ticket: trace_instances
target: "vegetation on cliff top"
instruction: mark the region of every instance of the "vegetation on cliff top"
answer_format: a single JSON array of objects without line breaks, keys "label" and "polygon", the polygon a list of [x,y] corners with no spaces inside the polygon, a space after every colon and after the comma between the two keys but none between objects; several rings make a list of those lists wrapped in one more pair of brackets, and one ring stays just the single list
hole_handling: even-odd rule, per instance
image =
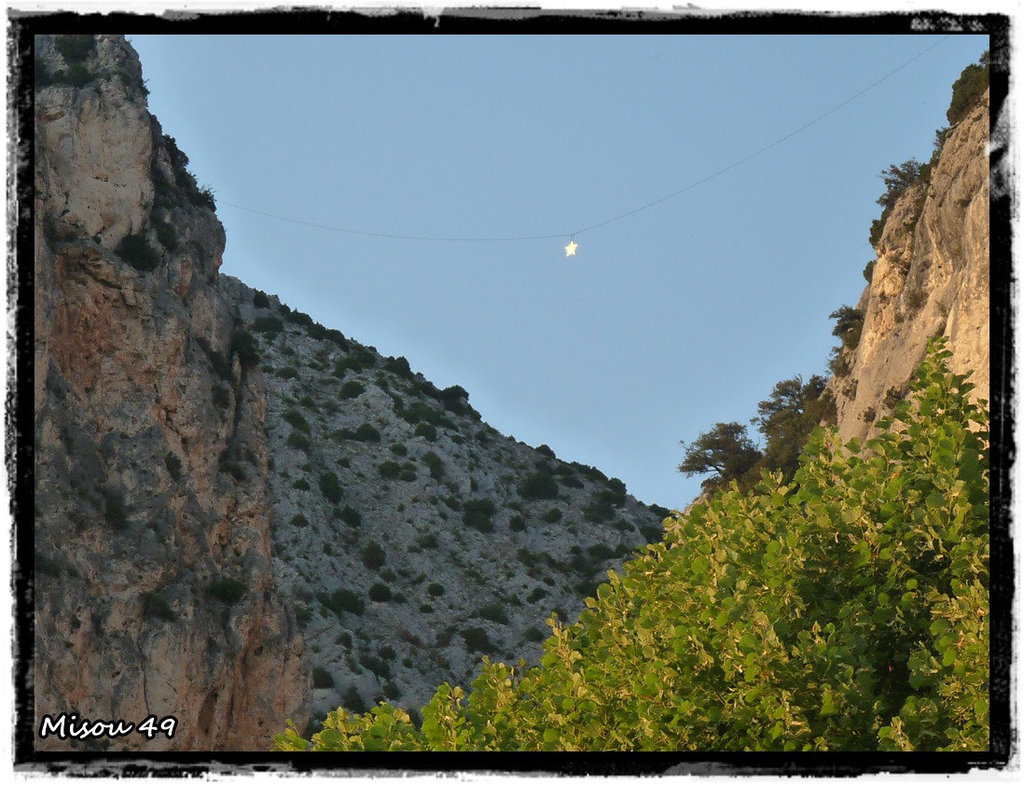
[{"label": "vegetation on cliff top", "polygon": [[758,416],[750,420],[758,428],[765,441],[764,450],[759,449],[747,434],[747,427],[737,422],[719,423],[690,443],[683,442],[685,456],[677,469],[688,475],[713,473],[701,483],[705,494],[723,488],[735,480],[741,490],[748,491],[757,484],[763,471],[780,471],[785,482],[792,478],[798,467],[798,458],[813,429],[821,423],[833,423],[835,416],[834,401],[826,391],[826,378],[814,374],[806,383],[798,376],[776,383],[769,398],[758,403]]},{"label": "vegetation on cliff top", "polygon": [[608,578],[575,626],[562,626],[554,616],[540,667],[484,662],[470,693],[444,683],[415,724],[408,713],[384,702],[364,714],[331,712],[322,730],[306,741],[292,725],[275,739],[277,750],[708,750],[985,750],[988,745],[988,480],[986,412],[967,397],[973,385],[947,369],[944,340],[934,340],[906,399],[879,425],[881,433],[862,448],[855,440],[840,446],[833,430],[816,429],[791,484],[767,472],[751,494],[743,494],[735,483],[691,511],[665,520],[665,538]]},{"label": "vegetation on cliff top", "polygon": [[[946,114],[950,125],[936,130],[933,153],[928,163],[923,164],[913,158],[899,165],[894,164],[880,174],[887,188],[877,201],[883,208],[882,215],[871,224],[869,241],[873,247],[878,245],[887,220],[896,202],[909,189],[917,185],[925,185],[930,182],[931,173],[937,162],[943,146],[951,131],[969,112],[988,88],[990,55],[987,49],[981,56],[978,63],[968,65],[953,85],[951,102]],[[924,203],[924,193],[922,193],[915,215],[910,224],[915,224]]]}]

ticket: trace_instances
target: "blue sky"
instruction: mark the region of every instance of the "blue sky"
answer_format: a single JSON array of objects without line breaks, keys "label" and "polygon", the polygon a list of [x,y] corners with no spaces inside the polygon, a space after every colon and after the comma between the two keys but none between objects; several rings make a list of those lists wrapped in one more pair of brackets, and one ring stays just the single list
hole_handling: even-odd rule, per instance
[{"label": "blue sky", "polygon": [[[855,304],[865,284],[861,270],[874,255],[867,240],[888,164],[930,157],[935,130],[944,124],[953,81],[989,46],[985,36],[951,36],[861,97],[772,148],[674,197],[628,217],[576,235],[577,256],[565,258],[571,232],[634,210],[732,165],[843,103],[939,40],[939,36],[228,36],[128,36],[141,55],[151,110],[191,159],[191,170],[215,192],[228,239],[223,270],[385,354],[402,356],[440,387],[459,383],[489,424],[531,445],[549,444],[560,458],[597,466],[645,502],[681,509],[699,491],[699,480],[677,472],[682,446],[719,421],[748,421],[779,379],[823,373],[833,339],[828,314],[843,303]],[[453,238],[556,236],[548,239],[460,242],[382,238],[314,228],[247,212],[235,205],[302,221],[375,233]]]}]

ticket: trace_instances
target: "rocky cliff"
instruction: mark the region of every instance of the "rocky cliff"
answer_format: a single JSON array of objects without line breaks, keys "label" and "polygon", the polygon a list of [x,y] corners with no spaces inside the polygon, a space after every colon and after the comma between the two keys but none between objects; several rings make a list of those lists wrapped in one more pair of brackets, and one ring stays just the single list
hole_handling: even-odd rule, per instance
[{"label": "rocky cliff", "polygon": [[[468,685],[484,654],[512,662],[539,657],[550,612],[573,619],[604,574],[660,534],[666,510],[642,505],[596,468],[559,461],[551,450],[526,446],[484,424],[458,385],[440,391],[401,358],[389,358],[218,271],[225,242],[212,197],[187,169],[188,159],[148,112],[138,57],[121,36],[48,36],[37,40],[35,257],[36,567],[36,721],[68,711],[89,719],[177,718],[175,737],[132,735],[86,746],[153,750],[268,749],[272,732],[343,705],[357,711],[385,698],[416,711],[443,681]],[[53,737],[39,742],[41,750],[71,746]]]},{"label": "rocky cliff", "polygon": [[928,338],[940,335],[949,337],[950,367],[959,374],[971,370],[975,398],[989,399],[989,193],[988,182],[989,100],[987,91],[964,119],[951,128],[928,180],[909,187],[893,206],[876,247],[877,257],[870,269],[870,281],[856,305],[864,320],[857,345],[843,350],[832,368],[836,374],[828,386],[836,399],[839,433],[845,439],[869,436],[874,421],[885,414],[905,395],[908,383],[922,359]]},{"label": "rocky cliff", "polygon": [[661,538],[661,520],[669,511],[645,506],[629,496],[623,483],[589,466],[559,460],[544,445],[536,449],[501,434],[481,420],[461,386],[440,389],[412,370],[406,358],[382,357],[378,352],[229,277],[223,277],[258,348],[267,386],[267,432],[272,458],[270,477],[275,570],[282,590],[299,615],[308,646],[308,662],[314,677],[314,714],[320,717],[341,705],[360,711],[383,699],[416,712],[443,682],[468,686],[484,655],[511,663],[539,658],[552,610],[563,620],[576,617],[598,582],[644,544]]},{"label": "rocky cliff", "polygon": [[285,717],[308,715],[310,689],[301,630],[277,590],[271,556],[265,381],[247,351],[235,306],[219,285],[218,272],[225,239],[210,196],[186,170],[187,159],[149,113],[137,55],[121,36],[40,36],[36,42],[35,145],[35,669],[36,729],[43,715],[74,713],[80,718],[141,722],[149,716],[177,718],[176,734],[148,740],[140,734],[83,743],[37,738],[38,749],[81,747],[158,750],[266,749]]}]

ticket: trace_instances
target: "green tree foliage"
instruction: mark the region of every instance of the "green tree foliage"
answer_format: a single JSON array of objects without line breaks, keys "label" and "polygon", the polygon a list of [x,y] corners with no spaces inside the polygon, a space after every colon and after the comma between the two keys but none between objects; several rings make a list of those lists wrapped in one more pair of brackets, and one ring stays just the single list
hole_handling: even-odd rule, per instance
[{"label": "green tree foliage", "polygon": [[94,35],[56,35],[54,39],[54,46],[67,63],[78,62],[84,62],[94,50],[96,41]]},{"label": "green tree foliage", "polygon": [[836,321],[832,331],[833,336],[840,338],[845,348],[852,349],[858,345],[863,327],[864,312],[860,309],[844,305],[829,314],[829,318]]},{"label": "green tree foliage", "polygon": [[254,332],[271,333],[275,334],[281,332],[284,328],[282,320],[275,316],[261,316],[256,318],[251,325]]},{"label": "green tree foliage", "polygon": [[326,499],[332,503],[336,504],[342,500],[342,489],[335,473],[329,470],[320,476],[319,483],[320,490]]},{"label": "green tree foliage", "polygon": [[741,478],[763,456],[748,435],[746,427],[736,422],[718,423],[710,430],[701,434],[691,443],[682,442],[685,457],[677,469],[689,476],[700,474],[715,473],[701,483],[706,492],[724,486],[730,481]]},{"label": "green tree foliage", "polygon": [[122,259],[137,270],[144,272],[152,271],[159,265],[161,258],[157,251],[153,248],[142,234],[130,234],[122,238],[115,250]]},{"label": "green tree foliage", "polygon": [[247,587],[245,583],[237,579],[231,578],[222,578],[214,581],[207,585],[207,593],[228,605],[236,603],[246,591]]},{"label": "green tree foliage", "polygon": [[926,179],[930,174],[930,165],[923,165],[915,159],[910,159],[901,165],[891,164],[887,170],[883,170],[881,175],[886,187],[885,192],[878,198],[877,203],[883,207],[882,215],[872,223],[869,240],[872,246],[877,246],[886,222],[895,204],[905,191],[913,185]]},{"label": "green tree foliage", "polygon": [[532,500],[549,499],[558,499],[558,483],[552,475],[546,472],[538,471],[524,479],[519,486],[520,495],[524,498]]},{"label": "green tree foliage", "polygon": [[950,125],[954,125],[963,119],[988,87],[989,83],[989,52],[987,49],[980,58],[978,64],[970,64],[962,72],[957,81],[953,84],[951,104],[946,114]]},{"label": "green tree foliage", "polygon": [[825,392],[827,381],[823,376],[815,375],[806,383],[798,376],[776,383],[769,398],[758,403],[758,417],[751,419],[764,438],[765,446],[761,457],[739,481],[740,489],[753,489],[764,470],[781,472],[784,482],[791,480],[799,466],[799,458],[812,431],[822,422],[834,422],[834,399]]},{"label": "green tree foliage", "polygon": [[899,165],[893,164],[880,174],[886,187],[885,192],[877,199],[877,203],[887,210],[891,210],[902,193],[916,182],[921,172],[922,164],[917,160],[912,158]]},{"label": "green tree foliage", "polygon": [[[767,474],[750,495],[733,486],[666,522],[665,536],[599,587],[576,624],[564,627],[554,616],[539,667],[509,666],[486,659],[470,693],[444,683],[423,711],[419,728],[405,711],[384,702],[363,714],[330,712],[322,729],[307,741],[292,724],[274,739],[277,750],[944,750],[988,750],[988,480],[986,414],[966,396],[972,386],[944,365],[950,353],[934,342],[910,393],[864,449],[854,440],[842,446],[833,430],[819,429],[812,435],[793,484]],[[462,635],[484,645],[475,629]]]},{"label": "green tree foliage", "polygon": [[248,331],[242,330],[238,330],[232,334],[231,351],[238,356],[241,367],[246,370],[256,367],[260,360],[260,353],[256,342],[252,335]]}]

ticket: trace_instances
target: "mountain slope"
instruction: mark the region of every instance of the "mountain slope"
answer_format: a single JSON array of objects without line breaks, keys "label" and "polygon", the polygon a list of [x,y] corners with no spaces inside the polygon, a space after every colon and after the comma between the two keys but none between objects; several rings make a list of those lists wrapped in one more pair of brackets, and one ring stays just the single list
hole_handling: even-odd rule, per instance
[{"label": "mountain slope", "polygon": [[500,434],[481,420],[458,385],[441,391],[410,368],[405,358],[389,358],[280,304],[279,300],[224,277],[262,355],[261,364],[267,379],[267,435],[273,460],[270,477],[275,565],[279,582],[302,618],[316,686],[314,710],[321,716],[341,704],[357,709],[385,698],[415,708],[426,701],[439,681],[466,684],[478,668],[481,653],[508,659],[537,659],[552,609],[563,619],[576,616],[598,580],[639,546],[660,537],[664,509],[646,507],[628,495],[623,484],[593,468],[559,461],[548,448],[535,449]]}]

